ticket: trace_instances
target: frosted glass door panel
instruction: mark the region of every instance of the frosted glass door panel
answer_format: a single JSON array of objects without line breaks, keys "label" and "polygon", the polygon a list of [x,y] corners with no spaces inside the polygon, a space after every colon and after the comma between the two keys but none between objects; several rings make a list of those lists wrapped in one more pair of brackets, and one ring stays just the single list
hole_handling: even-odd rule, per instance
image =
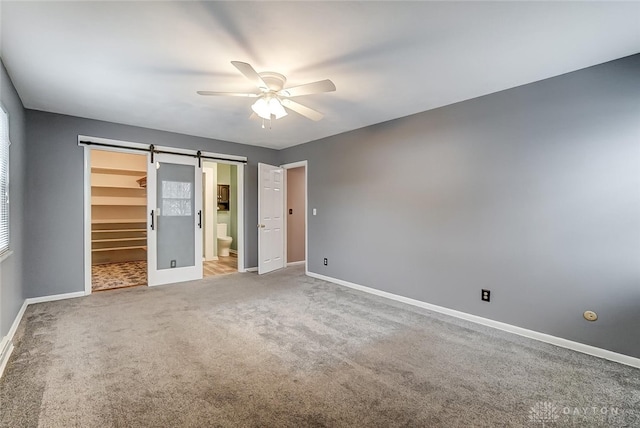
[{"label": "frosted glass door panel", "polygon": [[157,270],[195,266],[195,241],[194,226],[196,222],[195,195],[195,181],[196,167],[189,165],[184,165],[160,162],[157,171],[157,205],[156,209],[157,217]]}]

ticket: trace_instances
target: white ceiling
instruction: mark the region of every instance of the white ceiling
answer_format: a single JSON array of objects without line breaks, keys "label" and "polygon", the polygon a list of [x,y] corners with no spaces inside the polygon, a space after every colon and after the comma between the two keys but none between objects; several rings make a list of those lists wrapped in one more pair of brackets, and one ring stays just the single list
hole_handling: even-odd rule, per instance
[{"label": "white ceiling", "polygon": [[[640,52],[640,2],[626,2],[366,2],[13,2],[1,1],[1,56],[24,104],[28,108],[274,148],[287,147],[547,78]],[[248,62],[258,71],[275,71],[287,75],[289,87],[328,78],[336,84],[337,92],[300,97],[295,100],[324,113],[326,118],[314,123],[293,113],[273,123],[273,129],[261,129],[259,121],[249,120],[251,98],[199,97],[197,90],[248,92],[256,89],[229,62],[233,60]]]}]

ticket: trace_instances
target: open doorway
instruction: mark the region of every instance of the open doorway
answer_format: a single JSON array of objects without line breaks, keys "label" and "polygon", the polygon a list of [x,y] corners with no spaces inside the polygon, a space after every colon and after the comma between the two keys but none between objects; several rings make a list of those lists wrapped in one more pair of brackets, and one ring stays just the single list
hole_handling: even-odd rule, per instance
[{"label": "open doorway", "polygon": [[285,254],[287,266],[301,264],[306,264],[307,252],[307,162],[303,161],[282,166],[285,172]]},{"label": "open doorway", "polygon": [[147,155],[93,149],[90,156],[91,162],[91,174],[90,178],[91,192],[91,291],[101,291],[136,286],[147,285],[147,244],[146,213],[147,197],[146,193]]},{"label": "open doorway", "polygon": [[203,165],[203,209],[204,213],[203,242],[203,277],[218,275],[238,272],[238,249],[239,239],[238,228],[239,210],[238,197],[239,193],[238,180],[238,166],[221,162],[213,162],[205,161]]}]

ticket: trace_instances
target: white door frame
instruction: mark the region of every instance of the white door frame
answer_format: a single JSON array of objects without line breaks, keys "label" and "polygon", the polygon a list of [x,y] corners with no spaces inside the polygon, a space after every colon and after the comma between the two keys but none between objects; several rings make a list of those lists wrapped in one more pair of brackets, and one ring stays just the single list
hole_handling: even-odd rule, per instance
[{"label": "white door frame", "polygon": [[[217,191],[216,186],[218,182],[217,173],[214,169],[205,166],[206,163],[210,163],[232,165],[236,165],[236,179],[237,185],[236,192],[237,206],[236,221],[238,225],[236,233],[237,245],[238,272],[246,272],[247,268],[241,268],[244,264],[244,251],[241,251],[240,244],[244,244],[244,225],[243,221],[244,215],[244,205],[243,186],[239,185],[244,182],[244,173],[243,164],[219,160],[207,160],[203,165],[203,172],[207,173],[209,169],[207,176],[212,174],[215,177],[212,190]],[[213,243],[213,257],[209,260],[218,260],[217,247],[217,231],[215,227],[217,223],[217,211],[214,210],[217,204],[217,200],[213,200],[214,209],[207,217],[205,224],[211,222],[213,231],[216,236]]]},{"label": "white door frame", "polygon": [[[149,149],[149,144],[81,135],[78,135],[78,145],[84,148],[83,160],[84,178],[83,186],[84,208],[84,289],[85,296],[91,294],[91,262],[92,258],[91,247],[91,150],[95,149],[136,154],[146,154],[140,150]],[[238,272],[246,272],[245,261],[245,233],[244,188],[245,164],[247,157],[210,152],[201,152],[203,156],[225,159],[214,161],[237,165],[237,177],[238,187],[237,191],[238,205]],[[183,149],[167,146],[156,146],[156,150],[163,150],[180,153],[195,155],[198,151],[190,149]],[[120,147],[111,147],[105,146],[95,147],[82,143],[82,141],[90,141],[96,143],[116,145]]]},{"label": "white door frame", "polygon": [[[280,166],[285,170],[292,169],[300,167],[304,167],[304,179],[305,201],[304,205],[305,231],[305,274],[308,274],[308,225],[309,221],[308,216],[308,161],[306,160],[296,162],[282,165]],[[287,221],[284,221],[284,247],[285,267],[288,263],[287,256],[287,248],[288,236]],[[287,204],[287,196],[288,188],[287,175],[285,172],[284,177],[284,209],[285,215],[288,215]]]},{"label": "white door frame", "polygon": [[204,180],[203,181],[204,196],[203,203],[203,234],[204,232],[203,241],[204,246],[203,257],[205,261],[213,261],[218,260],[217,251],[217,232],[216,228],[217,220],[217,200],[214,200],[214,190],[217,184],[217,168],[210,167],[206,161],[203,165]]},{"label": "white door frame", "polygon": [[[91,199],[91,154],[92,150],[98,150],[122,153],[127,153],[145,156],[146,154],[135,149],[138,145],[132,143],[130,151],[122,148],[104,147],[98,147],[84,146],[84,160],[83,164],[84,170],[84,184],[83,188],[84,198],[84,280],[84,292],[86,296],[92,293],[92,279],[91,275],[92,269],[92,247],[91,243],[92,229],[91,216],[92,218]],[[146,145],[139,145],[140,148],[149,146]],[[92,142],[100,139],[91,138]]]}]

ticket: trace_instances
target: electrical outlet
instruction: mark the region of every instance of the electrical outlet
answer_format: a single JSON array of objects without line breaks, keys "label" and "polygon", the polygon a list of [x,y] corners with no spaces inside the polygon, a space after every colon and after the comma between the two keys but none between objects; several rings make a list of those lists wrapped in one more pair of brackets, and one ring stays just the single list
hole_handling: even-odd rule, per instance
[{"label": "electrical outlet", "polygon": [[490,302],[490,290],[484,289],[482,289],[481,297],[482,301]]},{"label": "electrical outlet", "polygon": [[175,268],[176,266],[176,260],[171,260],[170,262],[170,266],[171,268]]},{"label": "electrical outlet", "polygon": [[328,259],[326,258],[325,257],[323,262],[324,266],[327,266],[328,264]]}]

